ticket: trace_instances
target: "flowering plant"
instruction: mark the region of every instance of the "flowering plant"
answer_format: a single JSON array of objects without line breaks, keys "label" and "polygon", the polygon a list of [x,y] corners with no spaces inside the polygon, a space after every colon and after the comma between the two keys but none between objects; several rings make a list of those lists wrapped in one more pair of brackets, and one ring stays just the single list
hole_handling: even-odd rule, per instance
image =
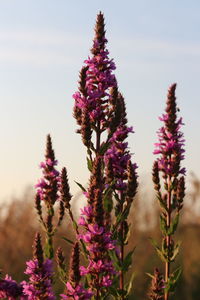
[{"label": "flowering plant", "polygon": [[[177,118],[178,107],[177,107],[175,94],[176,84],[173,84],[169,89],[167,99],[166,113],[159,118],[164,124],[158,132],[159,143],[155,144],[156,148],[153,154],[158,154],[161,156],[154,162],[153,169],[153,179],[154,185],[160,205],[161,210],[160,219],[160,226],[163,238],[162,239],[162,247],[160,248],[155,241],[152,241],[159,256],[165,265],[165,282],[163,292],[165,300],[168,300],[171,292],[173,292],[177,281],[181,272],[180,268],[171,273],[171,264],[175,259],[179,251],[179,243],[175,244],[173,240],[173,236],[178,226],[180,210],[183,208],[183,200],[185,193],[185,181],[184,177],[186,169],[181,167],[181,162],[184,158],[184,154],[185,150],[183,149],[184,143],[183,134],[180,130],[181,126],[183,125],[182,118]],[[163,185],[161,185],[160,178],[160,174],[162,175]]]},{"label": "flowering plant", "polygon": [[[97,16],[94,38],[91,53],[80,72],[80,79],[78,89],[73,95],[74,103],[73,113],[78,125],[77,133],[81,135],[82,141],[87,150],[87,165],[89,172],[89,185],[85,188],[82,184],[78,183],[86,199],[86,205],[82,207],[79,219],[75,219],[71,206],[72,197],[68,181],[67,171],[65,167],[59,173],[50,135],[47,136],[45,159],[40,165],[43,175],[36,185],[35,207],[44,232],[45,241],[43,246],[41,234],[37,233],[35,237],[33,248],[33,258],[26,263],[25,273],[30,279],[19,284],[7,275],[0,279],[0,298],[28,300],[52,300],[56,299],[53,289],[54,281],[59,277],[64,285],[64,291],[60,295],[61,299],[89,300],[114,299],[122,300],[129,299],[132,279],[126,283],[125,276],[131,265],[134,249],[128,252],[126,248],[129,241],[130,231],[129,217],[133,202],[138,186],[137,165],[132,160],[132,155],[128,146],[127,137],[133,132],[133,127],[128,125],[125,101],[119,89],[114,72],[116,68],[113,60],[109,58],[109,52],[106,47],[107,41],[105,34],[104,15],[100,12]],[[153,167],[153,180],[158,199],[161,207],[160,222],[162,237],[162,247],[158,246],[156,242],[152,241],[158,253],[165,265],[165,275],[155,268],[150,289],[148,295],[151,300],[169,299],[169,295],[174,291],[177,280],[180,274],[180,269],[171,272],[171,265],[178,253],[179,245],[172,240],[179,221],[179,213],[183,206],[185,183],[184,179],[185,169],[180,166],[184,156],[184,139],[181,131],[182,119],[177,119],[177,110],[175,92],[176,85],[172,85],[168,92],[166,113],[159,119],[164,123],[158,133],[159,141],[153,154],[160,154]],[[64,251],[59,246],[55,256],[54,236],[62,223],[66,211],[72,222],[75,233],[75,241],[66,240],[72,244],[72,250],[69,271],[66,266]],[[58,275],[54,269],[54,259],[56,259]]]}]

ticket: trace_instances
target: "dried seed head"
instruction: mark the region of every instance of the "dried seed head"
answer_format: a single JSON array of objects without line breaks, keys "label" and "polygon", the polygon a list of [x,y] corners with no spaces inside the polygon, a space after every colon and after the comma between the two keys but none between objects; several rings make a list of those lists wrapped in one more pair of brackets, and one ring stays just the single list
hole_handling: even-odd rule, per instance
[{"label": "dried seed head", "polygon": [[91,143],[91,139],[92,133],[90,121],[89,112],[86,110],[84,110],[82,114],[81,131],[82,139],[83,143],[86,147],[90,147]]},{"label": "dried seed head", "polygon": [[70,208],[70,201],[72,197],[71,193],[70,195],[70,190],[68,180],[67,171],[65,167],[62,169],[61,176],[61,200],[64,204],[67,209]]},{"label": "dried seed head", "polygon": [[158,165],[158,161],[156,160],[153,165],[152,175],[152,179],[154,183],[154,187],[156,191],[160,191],[161,186],[160,185],[159,170]]},{"label": "dried seed head", "polygon": [[167,103],[166,112],[168,115],[168,119],[166,121],[166,126],[169,132],[171,132],[173,135],[176,131],[176,117],[177,119],[176,112],[177,112],[176,101],[175,92],[176,88],[176,84],[172,84],[169,89],[168,92],[167,99]]},{"label": "dried seed head", "polygon": [[48,233],[52,233],[53,227],[52,221],[53,217],[51,214],[48,214],[46,218],[46,226]]},{"label": "dried seed head", "polygon": [[60,201],[59,206],[59,216],[58,225],[60,225],[64,217],[65,211],[65,207],[63,201]]},{"label": "dried seed head", "polygon": [[49,160],[53,161],[55,160],[55,156],[54,151],[52,147],[52,142],[50,134],[48,134],[47,137],[46,148],[46,152],[45,156],[46,160],[51,159]]},{"label": "dried seed head", "polygon": [[112,162],[112,158],[110,157],[109,156],[108,161],[106,165],[106,183],[110,184],[114,180],[114,176]]},{"label": "dried seed head", "polygon": [[107,41],[105,38],[105,28],[104,17],[102,13],[100,12],[97,16],[95,28],[95,33],[94,42],[95,42],[92,49],[91,48],[91,53],[94,55],[96,55],[100,50],[104,50],[105,46],[105,45]]},{"label": "dried seed head", "polygon": [[110,96],[109,101],[112,107],[113,106],[115,109],[117,102],[118,96],[119,92],[118,94],[118,89],[117,85],[112,87],[111,86],[110,92]]},{"label": "dried seed head", "polygon": [[86,97],[87,97],[87,90],[86,86],[87,72],[88,68],[89,67],[86,66],[82,67],[82,68],[79,75],[80,80],[79,81],[79,90],[82,95]]},{"label": "dried seed head", "polygon": [[[81,126],[82,122],[82,111],[80,107],[79,109],[79,107],[75,105],[73,109],[73,115],[77,122],[77,124]],[[78,128],[77,133],[80,133],[80,131]]]},{"label": "dried seed head", "polygon": [[185,194],[185,179],[183,175],[179,180],[178,182],[177,191],[177,208],[179,212],[182,209],[183,205],[183,201]]},{"label": "dried seed head", "polygon": [[[120,92],[118,92],[118,90],[117,85],[111,89],[110,92],[109,105],[110,103],[110,110],[108,115],[109,125],[109,129],[110,133],[109,133],[112,137],[112,134],[116,131],[119,126],[125,129],[126,128],[127,130],[127,119],[126,108],[124,98]],[[120,140],[122,141],[128,136],[126,135],[128,134],[124,134],[122,139]]]},{"label": "dried seed head", "polygon": [[63,251],[61,247],[59,247],[56,252],[56,261],[59,267],[62,269],[64,265],[65,257],[63,253]]},{"label": "dried seed head", "polygon": [[35,196],[35,207],[38,215],[41,216],[42,216],[42,211],[41,200],[40,195],[38,192]]},{"label": "dried seed head", "polygon": [[130,203],[132,202],[135,195],[136,195],[138,184],[137,180],[136,167],[134,163],[133,165],[130,159],[127,164],[128,181],[127,188],[127,198],[126,200]]},{"label": "dried seed head", "polygon": [[41,235],[37,232],[35,236],[33,247],[33,258],[38,260],[38,264],[40,268],[41,267],[43,263],[43,251],[41,241]]},{"label": "dried seed head", "polygon": [[74,246],[72,251],[70,263],[69,278],[70,283],[74,286],[76,286],[78,285],[81,278],[80,272],[79,269],[79,263],[80,257],[79,259],[80,254],[79,245],[77,241]]}]

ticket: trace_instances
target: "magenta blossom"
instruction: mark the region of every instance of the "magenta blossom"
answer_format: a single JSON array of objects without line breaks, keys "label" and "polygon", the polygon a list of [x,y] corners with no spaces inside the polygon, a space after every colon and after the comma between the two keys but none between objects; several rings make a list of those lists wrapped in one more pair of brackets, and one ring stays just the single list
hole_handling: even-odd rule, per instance
[{"label": "magenta blossom", "polygon": [[30,277],[29,282],[24,282],[23,285],[23,292],[27,297],[28,300],[37,300],[39,299],[54,300],[56,299],[53,292],[52,287],[52,280],[53,270],[52,261],[48,259],[47,259],[43,262],[41,267],[39,266],[38,261],[37,259],[34,259],[27,262],[27,268],[25,272]]},{"label": "magenta blossom", "polygon": [[90,300],[93,295],[91,289],[84,289],[82,285],[80,284],[79,284],[75,287],[74,288],[70,282],[67,282],[66,285],[66,294],[61,294],[62,300],[72,299],[79,300]]},{"label": "magenta blossom", "polygon": [[[153,153],[162,155],[158,159],[158,167],[160,171],[167,175],[176,177],[180,174],[185,175],[186,169],[180,167],[180,163],[184,158],[184,145],[185,139],[183,138],[183,134],[180,130],[181,126],[184,125],[181,117],[177,120],[175,99],[173,103],[171,99],[171,94],[167,97],[169,97],[167,105],[166,113],[162,115],[159,119],[165,124],[159,129],[158,134],[159,143],[155,143],[156,148]],[[172,93],[175,89],[177,85],[174,85],[170,88],[169,93]]]}]

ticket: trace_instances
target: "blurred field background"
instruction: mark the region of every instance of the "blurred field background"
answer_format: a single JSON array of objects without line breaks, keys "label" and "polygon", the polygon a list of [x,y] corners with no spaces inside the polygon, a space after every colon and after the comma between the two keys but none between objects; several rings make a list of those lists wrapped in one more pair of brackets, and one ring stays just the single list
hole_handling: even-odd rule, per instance
[{"label": "blurred field background", "polygon": [[[14,198],[6,205],[1,205],[0,210],[0,269],[3,269],[3,273],[7,273],[11,275],[19,282],[27,277],[23,273],[25,269],[25,262],[32,257],[32,245],[34,233],[41,230],[34,207],[34,191],[28,187],[21,198]],[[162,268],[154,250],[149,242],[149,236],[159,240],[160,236],[158,222],[158,206],[154,194],[150,191],[146,181],[144,180],[136,197],[130,217],[131,228],[132,228],[130,240],[127,251],[135,247],[135,253],[133,257],[133,265],[128,275],[129,277],[134,272],[133,290],[132,299],[136,300],[147,299],[146,294],[149,284],[149,279],[145,272],[151,272],[156,265]],[[186,196],[184,208],[176,239],[182,241],[181,250],[174,267],[182,266],[183,272],[178,284],[176,295],[172,299],[179,300],[195,300],[199,299],[200,289],[200,214],[199,206],[200,194],[200,181],[192,172],[189,176],[190,186]],[[71,246],[61,238],[65,236],[69,239],[74,240],[74,233],[68,217],[66,215],[64,224],[58,231],[55,241],[55,248],[62,246],[65,252],[67,264],[69,261],[69,257]],[[81,201],[79,195],[74,196],[73,207],[76,212],[77,203]],[[58,295],[62,290],[62,284],[57,283],[55,289]]]}]

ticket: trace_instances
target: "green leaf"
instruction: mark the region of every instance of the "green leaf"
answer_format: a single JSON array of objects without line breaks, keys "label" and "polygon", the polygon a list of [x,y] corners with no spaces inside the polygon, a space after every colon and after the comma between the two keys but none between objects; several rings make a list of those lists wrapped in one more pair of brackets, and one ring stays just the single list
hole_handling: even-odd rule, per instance
[{"label": "green leaf", "polygon": [[164,217],[162,216],[164,215],[160,215],[160,227],[163,234],[163,235],[167,235],[168,230],[166,218]]},{"label": "green leaf", "polygon": [[90,160],[87,156],[87,166],[89,171],[92,172],[93,164],[91,160],[91,158]]},{"label": "green leaf", "polygon": [[81,238],[80,241],[82,246],[83,252],[82,252],[84,255],[87,260],[87,255],[89,254],[85,244],[83,240]]},{"label": "green leaf", "polygon": [[178,185],[177,178],[174,178],[174,179],[170,186],[170,191],[171,191],[175,189],[176,191],[177,187],[177,183]]},{"label": "green leaf", "polygon": [[67,280],[67,274],[66,269],[63,265],[62,269],[60,266],[57,266],[59,276],[61,281],[65,284]]},{"label": "green leaf", "polygon": [[173,220],[173,221],[170,226],[170,228],[169,228],[167,233],[169,234],[167,235],[173,235],[175,232],[177,228],[179,221],[179,213],[177,213],[174,219]]},{"label": "green leaf", "polygon": [[178,268],[171,274],[169,279],[165,288],[165,292],[166,291],[174,292],[177,284],[178,280],[179,279],[182,272],[181,268],[180,267]]},{"label": "green leaf", "polygon": [[74,229],[76,229],[74,230],[78,229],[78,226],[75,220],[73,220],[72,224]]},{"label": "green leaf", "polygon": [[54,251],[53,250],[52,245],[51,245],[48,243],[46,243],[44,249],[45,257],[51,259],[52,259],[54,255]]},{"label": "green leaf", "polygon": [[79,183],[75,181],[74,181],[81,189],[82,191],[86,192],[86,189]]},{"label": "green leaf", "polygon": [[172,279],[173,277],[174,284],[176,284],[182,273],[182,271],[181,267],[177,268],[171,275]]},{"label": "green leaf", "polygon": [[128,240],[129,240],[131,234],[130,225],[129,226],[127,232],[124,232],[124,242],[123,240],[124,245],[127,245],[128,244]]},{"label": "green leaf", "polygon": [[172,257],[169,259],[172,261],[174,261],[179,252],[179,250],[181,242],[178,242],[175,246],[174,248]]},{"label": "green leaf", "polygon": [[163,209],[167,214],[168,210],[166,203],[162,198],[162,197],[160,193],[158,193],[157,196],[157,198],[162,209]]},{"label": "green leaf", "polygon": [[152,279],[154,279],[154,276],[151,274],[147,272],[146,271],[146,275],[147,275]]},{"label": "green leaf", "polygon": [[128,271],[128,268],[131,266],[132,262],[132,256],[135,250],[135,248],[127,254],[123,262],[122,269],[124,271]]},{"label": "green leaf", "polygon": [[127,285],[126,284],[127,295],[129,295],[132,290],[133,286],[133,282],[135,277],[135,272],[133,272]]},{"label": "green leaf", "polygon": [[[117,297],[119,296],[119,294],[116,288],[115,288],[111,286],[110,286],[108,290],[109,290],[109,294],[115,297]],[[105,299],[106,299],[106,298],[105,297]],[[115,299],[116,299],[117,298],[115,298]]]},{"label": "green leaf", "polygon": [[162,252],[166,254],[167,257],[168,253],[168,247],[167,242],[165,238],[163,238],[162,241],[162,248],[161,246]]},{"label": "green leaf", "polygon": [[150,237],[149,239],[153,247],[156,249],[158,248],[159,249],[157,241]]},{"label": "green leaf", "polygon": [[118,299],[122,299],[122,297],[123,295],[124,297],[123,298],[126,299],[127,299],[126,296],[127,296],[127,292],[124,290],[118,289],[118,295],[121,297]]},{"label": "green leaf", "polygon": [[63,237],[61,238],[70,244],[74,245],[74,242],[69,239],[65,237]]},{"label": "green leaf", "polygon": [[164,253],[159,249],[156,249],[158,255],[163,262],[166,262],[168,260]]},{"label": "green leaf", "polygon": [[157,243],[154,239],[150,238],[149,239],[151,243],[155,249],[158,255],[163,262],[166,262],[167,261],[167,257],[166,256],[162,251],[162,249],[161,251]]},{"label": "green leaf", "polygon": [[118,272],[119,271],[122,270],[122,265],[120,260],[117,256],[115,252],[116,251],[111,251],[110,249],[109,254],[111,259],[114,265],[114,266]]}]

